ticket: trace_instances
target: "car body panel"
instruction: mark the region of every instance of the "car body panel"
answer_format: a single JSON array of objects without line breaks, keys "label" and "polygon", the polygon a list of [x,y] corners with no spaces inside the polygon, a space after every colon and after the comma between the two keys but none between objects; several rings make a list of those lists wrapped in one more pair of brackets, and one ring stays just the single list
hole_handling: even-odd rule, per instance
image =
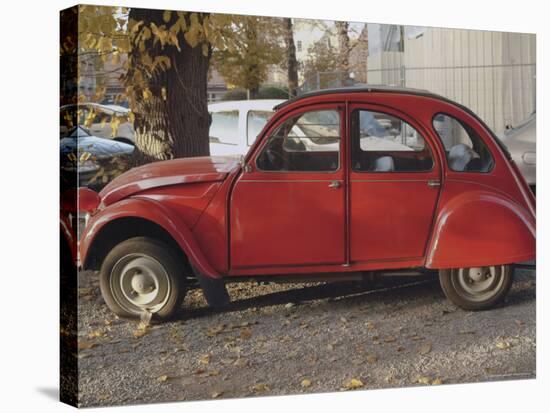
[{"label": "car body panel", "polygon": [[87,268],[90,258],[88,252],[99,233],[107,226],[123,218],[140,218],[151,222],[159,226],[167,232],[177,243],[194,267],[198,268],[204,276],[215,279],[221,278],[220,273],[213,269],[198,245],[192,232],[180,215],[156,200],[136,197],[124,199],[106,208],[102,208],[90,218],[79,243],[80,258],[83,267]]},{"label": "car body panel", "polygon": [[[93,236],[108,220],[132,214],[158,223],[170,233],[186,253],[192,254],[201,272],[210,277],[248,275],[267,275],[342,272],[425,267],[434,269],[486,265],[497,265],[535,258],[535,211],[534,198],[513,162],[508,160],[506,151],[483,122],[467,109],[438,96],[413,92],[391,92],[375,89],[366,91],[338,91],[303,97],[280,106],[246,156],[243,163],[204,158],[167,161],[138,168],[119,177],[103,190],[100,211],[92,219],[85,238]],[[354,105],[364,105],[394,114],[417,128],[429,147],[434,161],[434,169],[421,173],[357,173],[350,171],[349,136],[349,114]],[[255,161],[271,133],[286,119],[301,111],[306,111],[321,107],[339,108],[343,116],[340,167],[336,172],[267,172],[258,170]],[[468,124],[480,137],[494,158],[494,165],[489,172],[454,172],[448,168],[444,147],[431,121],[437,113],[448,114]],[[87,253],[81,248],[81,258]]]},{"label": "car body panel", "polygon": [[439,212],[426,262],[427,268],[452,268],[463,267],[466,262],[468,267],[494,265],[495,263],[506,264],[534,259],[535,243],[535,223],[530,213],[508,197],[475,182],[447,181],[441,201],[442,206]]},{"label": "car body panel", "polygon": [[536,186],[536,114],[534,113],[519,125],[505,131],[501,137],[502,142],[506,145],[511,154],[513,159],[521,172],[527,183],[531,186]]},{"label": "car body panel", "polygon": [[137,193],[155,188],[202,182],[216,182],[223,181],[230,171],[238,167],[238,162],[233,159],[221,157],[197,157],[157,162],[134,168],[128,171],[107,185],[101,192],[102,203],[106,206]]}]

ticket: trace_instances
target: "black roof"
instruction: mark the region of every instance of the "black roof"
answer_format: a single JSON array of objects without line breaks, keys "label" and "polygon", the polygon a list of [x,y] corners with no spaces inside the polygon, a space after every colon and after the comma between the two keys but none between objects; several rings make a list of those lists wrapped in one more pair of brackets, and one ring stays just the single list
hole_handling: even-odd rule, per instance
[{"label": "black roof", "polygon": [[449,101],[449,99],[437,94],[428,91],[428,90],[412,88],[388,86],[382,85],[357,85],[357,86],[323,89],[308,92],[283,102],[273,108],[276,110],[295,102],[309,97],[320,96],[328,94],[343,93],[364,93],[375,92],[398,93],[430,97]]}]

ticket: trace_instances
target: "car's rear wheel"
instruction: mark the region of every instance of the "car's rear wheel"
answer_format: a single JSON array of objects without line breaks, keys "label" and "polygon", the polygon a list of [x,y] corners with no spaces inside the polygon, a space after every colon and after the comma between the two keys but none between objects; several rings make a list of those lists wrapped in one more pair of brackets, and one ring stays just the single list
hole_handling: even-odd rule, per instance
[{"label": "car's rear wheel", "polygon": [[113,248],[106,257],[101,267],[100,274],[100,288],[106,303],[113,312],[120,316],[130,318],[136,318],[145,312],[149,312],[162,319],[168,318],[174,315],[183,300],[186,290],[183,268],[175,252],[166,244],[157,240],[146,237],[136,237],[124,241]]},{"label": "car's rear wheel", "polygon": [[491,266],[441,270],[439,276],[441,286],[447,298],[456,305],[467,310],[484,310],[492,307],[501,301],[507,294],[511,286],[513,278],[513,271],[511,265],[501,265],[497,266]]}]

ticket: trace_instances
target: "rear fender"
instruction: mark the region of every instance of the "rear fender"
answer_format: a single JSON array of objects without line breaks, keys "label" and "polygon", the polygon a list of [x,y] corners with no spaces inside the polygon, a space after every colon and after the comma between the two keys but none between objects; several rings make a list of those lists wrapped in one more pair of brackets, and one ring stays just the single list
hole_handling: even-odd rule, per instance
[{"label": "rear fender", "polygon": [[535,218],[529,211],[511,200],[497,193],[481,190],[460,194],[445,202],[437,217],[429,246],[425,264],[427,268],[439,269],[444,268],[456,268],[505,264],[535,259],[536,245]]},{"label": "rear fender", "polygon": [[85,268],[89,259],[87,255],[95,239],[109,223],[121,218],[140,218],[151,222],[159,226],[167,232],[179,246],[188,258],[192,266],[200,271],[200,275],[213,279],[221,279],[222,277],[208,262],[198,245],[190,229],[176,214],[156,201],[149,199],[134,197],[112,204],[99,212],[91,218],[83,234],[79,245],[80,259]]}]

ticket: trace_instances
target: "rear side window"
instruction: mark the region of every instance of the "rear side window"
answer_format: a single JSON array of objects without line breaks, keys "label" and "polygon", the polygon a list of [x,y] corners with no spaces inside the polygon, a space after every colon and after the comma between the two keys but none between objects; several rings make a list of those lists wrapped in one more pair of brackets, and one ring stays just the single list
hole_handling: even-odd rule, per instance
[{"label": "rear side window", "polygon": [[282,123],[270,137],[256,161],[258,169],[265,171],[333,172],[339,168],[340,139],[340,113],[336,110],[319,110],[304,113],[291,118]]},{"label": "rear side window", "polygon": [[433,170],[433,160],[430,150],[421,134],[413,127],[402,119],[385,113],[361,109],[353,111],[351,118],[352,169],[357,172],[423,172]]},{"label": "rear side window", "polygon": [[470,127],[466,124],[451,116],[446,114],[437,114],[433,120],[433,125],[443,144],[445,149],[448,164],[450,169],[457,172],[487,172],[492,169],[494,162],[492,155],[479,135]]}]

